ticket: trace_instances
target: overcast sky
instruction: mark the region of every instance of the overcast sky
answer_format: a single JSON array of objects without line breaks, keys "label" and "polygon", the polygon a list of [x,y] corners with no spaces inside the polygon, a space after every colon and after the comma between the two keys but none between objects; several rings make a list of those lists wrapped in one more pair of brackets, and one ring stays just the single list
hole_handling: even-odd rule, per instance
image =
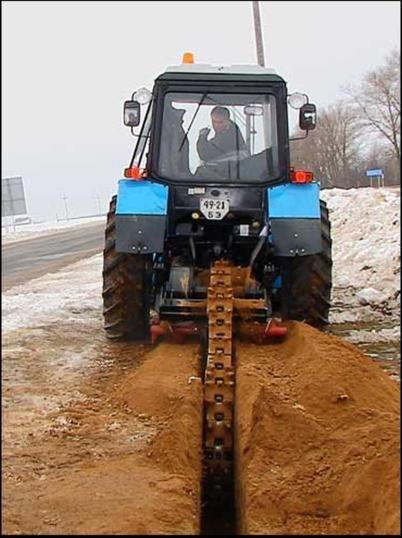
[{"label": "overcast sky", "polygon": [[[252,1],[189,1],[185,2],[95,1],[56,1],[36,2],[2,1],[2,176],[23,175],[29,213],[36,219],[52,219],[65,216],[63,193],[66,197],[70,216],[98,213],[98,199],[104,212],[132,155],[134,139],[122,121],[123,102],[138,88],[145,85],[151,89],[154,78],[168,66],[180,64],[183,51],[194,51],[196,61],[218,65],[256,63]],[[369,70],[382,64],[387,54],[400,43],[400,1],[313,1],[264,1],[260,4],[266,63],[286,79],[289,92],[304,91],[320,109],[341,98],[341,85],[356,82]]]}]

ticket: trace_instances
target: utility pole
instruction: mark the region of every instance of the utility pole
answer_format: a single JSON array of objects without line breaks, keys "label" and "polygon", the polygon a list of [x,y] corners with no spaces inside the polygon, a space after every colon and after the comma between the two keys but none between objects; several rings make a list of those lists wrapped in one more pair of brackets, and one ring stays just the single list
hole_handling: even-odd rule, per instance
[{"label": "utility pole", "polygon": [[253,7],[254,25],[255,30],[256,48],[258,65],[265,67],[264,52],[262,36],[261,29],[261,24],[259,6],[259,0],[252,0]]},{"label": "utility pole", "polygon": [[68,198],[65,193],[64,193],[62,197],[62,198],[64,201],[65,207],[66,219],[68,222],[69,218],[68,211],[67,200]]},{"label": "utility pole", "polygon": [[95,193],[95,197],[97,201],[97,203],[99,214],[101,214],[101,209],[100,198],[98,193]]}]

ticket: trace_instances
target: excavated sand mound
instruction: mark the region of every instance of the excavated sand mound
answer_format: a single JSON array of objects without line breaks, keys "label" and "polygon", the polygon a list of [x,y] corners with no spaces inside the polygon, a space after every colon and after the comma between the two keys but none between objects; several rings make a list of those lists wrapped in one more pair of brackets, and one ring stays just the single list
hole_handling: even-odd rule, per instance
[{"label": "excavated sand mound", "polygon": [[184,345],[163,342],[148,355],[146,361],[133,373],[128,375],[112,396],[115,401],[119,401],[136,415],[151,422],[157,433],[153,438],[146,451],[146,455],[150,463],[156,464],[157,469],[172,473],[171,478],[183,481],[183,491],[193,492],[192,513],[180,515],[180,519],[193,518],[195,506],[197,517],[196,525],[199,525],[198,501],[201,478],[202,454],[203,401],[200,371],[199,345],[195,342]]},{"label": "excavated sand mound", "polygon": [[[7,409],[4,414],[7,441],[4,445],[3,474],[3,530],[4,534],[51,535],[119,535],[198,534],[200,527],[200,505],[202,422],[202,386],[199,381],[189,382],[189,378],[199,375],[198,343],[190,343],[185,346],[163,342],[141,358],[135,345],[106,344],[95,349],[98,355],[113,354],[115,363],[109,363],[103,374],[93,372],[79,389],[89,397],[72,402],[53,413],[52,427],[30,431],[29,436],[22,439],[21,428],[15,425],[17,418],[13,409]],[[46,390],[39,378],[42,373],[33,359],[31,366],[35,376],[29,376],[25,386],[13,388],[16,395],[33,390]],[[57,396],[72,389],[66,380],[57,390]],[[21,403],[16,399],[14,404],[21,415]]]},{"label": "excavated sand mound", "polygon": [[352,345],[336,337],[323,334],[303,323],[289,323],[289,337],[281,344],[262,346],[239,342],[236,347],[237,375],[236,390],[236,486],[239,530],[242,534],[400,534],[399,386],[376,364]]},{"label": "excavated sand mound", "polygon": [[128,375],[112,396],[115,401],[119,401],[136,416],[151,423],[156,433],[140,456],[145,456],[145,460],[138,461],[138,479],[142,483],[144,470],[146,486],[139,497],[140,505],[133,500],[133,509],[137,515],[131,521],[130,534],[198,534],[200,523],[200,497],[202,453],[202,385],[199,377],[198,343],[189,344],[184,347],[177,344],[163,343],[154,349],[148,356],[146,361],[133,373]]}]

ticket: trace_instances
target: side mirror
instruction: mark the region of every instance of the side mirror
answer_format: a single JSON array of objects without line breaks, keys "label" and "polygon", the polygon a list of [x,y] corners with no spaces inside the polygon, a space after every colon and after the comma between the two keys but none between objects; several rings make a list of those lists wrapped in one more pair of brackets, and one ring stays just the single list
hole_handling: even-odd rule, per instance
[{"label": "side mirror", "polygon": [[124,125],[131,127],[137,127],[140,123],[141,114],[140,111],[141,106],[139,102],[135,101],[125,101],[124,106]]},{"label": "side mirror", "polygon": [[308,131],[309,130],[313,130],[316,126],[316,106],[311,103],[306,103],[300,108],[299,119],[299,123],[300,129]]}]

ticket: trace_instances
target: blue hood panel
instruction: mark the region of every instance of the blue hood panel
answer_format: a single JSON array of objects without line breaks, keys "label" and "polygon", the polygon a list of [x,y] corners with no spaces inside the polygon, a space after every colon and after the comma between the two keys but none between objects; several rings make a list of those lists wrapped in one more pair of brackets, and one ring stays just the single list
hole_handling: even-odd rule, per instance
[{"label": "blue hood panel", "polygon": [[320,218],[319,183],[297,184],[289,183],[274,187],[268,189],[268,212],[269,218]]},{"label": "blue hood panel", "polygon": [[116,214],[121,215],[167,215],[168,186],[163,185],[146,180],[142,181],[120,179],[118,183],[118,189]]}]

